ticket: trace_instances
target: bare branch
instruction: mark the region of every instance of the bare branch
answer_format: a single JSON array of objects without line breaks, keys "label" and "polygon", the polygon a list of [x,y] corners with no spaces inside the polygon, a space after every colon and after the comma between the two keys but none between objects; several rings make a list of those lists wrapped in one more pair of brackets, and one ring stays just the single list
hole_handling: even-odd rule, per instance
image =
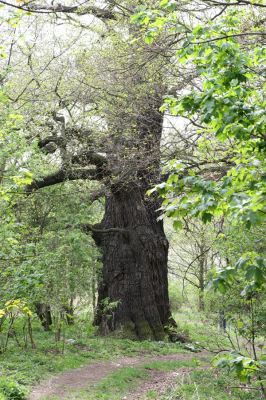
[{"label": "bare branch", "polygon": [[257,36],[266,36],[266,32],[262,32],[249,32],[241,33],[237,34],[227,35],[222,36],[206,40],[205,41],[191,42],[191,44],[196,45],[208,43],[225,39],[237,37]]},{"label": "bare branch", "polygon": [[36,13],[43,14],[48,14],[63,13],[68,14],[72,13],[79,15],[84,15],[89,14],[93,15],[98,18],[103,19],[116,19],[115,13],[111,11],[106,9],[102,9],[97,7],[80,5],[68,6],[59,3],[51,5],[31,4],[23,4],[21,5],[17,4],[13,4],[4,0],[0,0],[0,4],[6,5],[6,6],[22,10],[26,12]]},{"label": "bare branch", "polygon": [[204,2],[210,5],[225,6],[248,6],[261,7],[265,8],[266,6],[265,4],[261,3],[256,3],[252,1],[244,0],[240,0],[232,2],[228,2],[216,0],[207,0]]}]

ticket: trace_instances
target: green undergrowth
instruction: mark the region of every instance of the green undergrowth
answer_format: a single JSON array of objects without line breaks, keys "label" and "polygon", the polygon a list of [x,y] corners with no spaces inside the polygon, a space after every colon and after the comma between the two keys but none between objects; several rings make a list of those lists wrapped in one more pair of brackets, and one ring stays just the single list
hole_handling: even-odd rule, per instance
[{"label": "green undergrowth", "polygon": [[231,348],[231,344],[228,338],[223,331],[218,329],[218,323],[214,318],[210,318],[205,314],[194,311],[190,308],[185,308],[179,312],[175,313],[174,317],[178,323],[178,325],[182,331],[184,331],[189,338],[192,343],[197,344],[201,347],[211,351],[216,350],[228,348],[229,349]]}]

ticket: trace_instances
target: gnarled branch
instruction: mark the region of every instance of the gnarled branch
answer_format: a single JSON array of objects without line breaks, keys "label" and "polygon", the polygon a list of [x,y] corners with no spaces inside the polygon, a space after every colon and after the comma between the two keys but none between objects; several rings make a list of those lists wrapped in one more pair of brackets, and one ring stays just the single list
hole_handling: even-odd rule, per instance
[{"label": "gnarled branch", "polygon": [[26,187],[26,191],[29,192],[43,188],[68,181],[78,180],[80,179],[101,180],[103,177],[101,173],[97,169],[91,168],[93,169],[83,169],[82,168],[78,169],[70,170],[70,171],[62,169],[56,172],[37,180],[34,180],[31,184]]}]

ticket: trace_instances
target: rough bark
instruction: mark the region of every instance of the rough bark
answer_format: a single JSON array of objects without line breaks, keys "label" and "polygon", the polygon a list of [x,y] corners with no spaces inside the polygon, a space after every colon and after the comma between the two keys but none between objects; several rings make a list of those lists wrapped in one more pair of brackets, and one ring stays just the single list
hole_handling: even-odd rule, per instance
[{"label": "rough bark", "polygon": [[[95,322],[99,325],[102,333],[108,333],[115,330],[121,330],[125,336],[143,339],[152,339],[161,340],[165,335],[165,327],[169,322],[170,314],[168,293],[167,266],[168,243],[163,230],[162,224],[157,222],[155,213],[156,203],[151,200],[145,199],[144,194],[138,187],[132,187],[125,190],[115,191],[106,199],[105,217],[101,225],[106,228],[113,226],[127,229],[129,233],[113,233],[102,235],[101,245],[103,252],[103,275],[99,291],[98,310]],[[103,301],[108,298],[111,302],[118,302],[117,307],[108,309],[107,303]]]}]

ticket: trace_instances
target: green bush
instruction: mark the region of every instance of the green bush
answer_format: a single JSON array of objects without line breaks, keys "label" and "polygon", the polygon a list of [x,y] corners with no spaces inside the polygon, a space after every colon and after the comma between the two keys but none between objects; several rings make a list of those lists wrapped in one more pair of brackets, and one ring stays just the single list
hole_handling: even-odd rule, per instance
[{"label": "green bush", "polygon": [[18,384],[14,381],[1,376],[0,381],[0,400],[26,400],[26,393],[24,387]]}]

